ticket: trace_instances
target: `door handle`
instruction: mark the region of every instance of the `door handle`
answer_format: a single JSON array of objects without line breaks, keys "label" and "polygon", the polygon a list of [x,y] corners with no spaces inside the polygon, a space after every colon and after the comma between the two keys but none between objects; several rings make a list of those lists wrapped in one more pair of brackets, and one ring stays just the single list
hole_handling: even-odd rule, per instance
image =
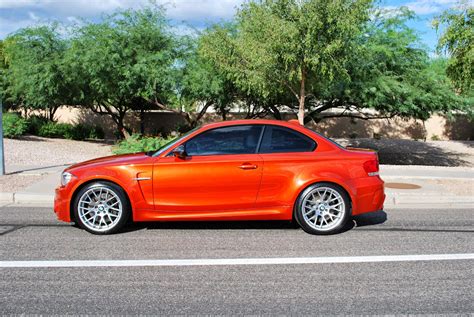
[{"label": "door handle", "polygon": [[240,164],[239,168],[245,170],[257,169],[258,166],[254,164],[245,163],[241,165]]}]

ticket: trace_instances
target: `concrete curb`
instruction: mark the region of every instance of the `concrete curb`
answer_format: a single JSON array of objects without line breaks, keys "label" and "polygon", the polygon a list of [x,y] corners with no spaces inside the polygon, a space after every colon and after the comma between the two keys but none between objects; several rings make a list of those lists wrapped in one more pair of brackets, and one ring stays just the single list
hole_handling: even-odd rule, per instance
[{"label": "concrete curb", "polygon": [[[386,194],[385,207],[394,208],[421,207],[419,208],[438,207],[459,207],[474,208],[474,197],[469,196],[445,195],[438,195],[431,193],[407,193],[391,192],[387,191]],[[18,192],[19,193],[0,193],[0,203],[5,204],[21,204],[33,206],[35,205],[44,206],[53,206],[54,200],[54,195],[50,195]]]},{"label": "concrete curb", "polygon": [[54,195],[37,194],[31,193],[25,193],[19,192],[17,193],[0,193],[0,202],[3,203],[23,204],[34,205],[36,204],[41,205],[49,205],[53,206],[54,200]]},{"label": "concrete curb", "polygon": [[419,194],[421,193],[402,193],[386,192],[386,197],[384,205],[386,207],[404,207],[411,206],[409,207],[417,206],[421,207],[428,206],[453,207],[464,206],[470,208],[474,208],[474,197],[468,196],[446,195],[439,195],[431,193]]}]

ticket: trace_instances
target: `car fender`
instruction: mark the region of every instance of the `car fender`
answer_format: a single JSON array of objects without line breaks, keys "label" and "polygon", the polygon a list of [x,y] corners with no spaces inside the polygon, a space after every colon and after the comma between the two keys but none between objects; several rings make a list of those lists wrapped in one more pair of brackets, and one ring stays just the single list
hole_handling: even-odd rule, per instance
[{"label": "car fender", "polygon": [[332,183],[339,186],[345,190],[348,194],[350,200],[352,204],[352,208],[355,208],[356,201],[355,196],[356,189],[352,186],[346,181],[345,182],[343,177],[334,173],[330,174],[313,178],[303,179],[300,178],[298,182],[300,185],[298,190],[292,200],[296,203],[298,198],[305,189],[314,184],[327,182],[328,183]]}]

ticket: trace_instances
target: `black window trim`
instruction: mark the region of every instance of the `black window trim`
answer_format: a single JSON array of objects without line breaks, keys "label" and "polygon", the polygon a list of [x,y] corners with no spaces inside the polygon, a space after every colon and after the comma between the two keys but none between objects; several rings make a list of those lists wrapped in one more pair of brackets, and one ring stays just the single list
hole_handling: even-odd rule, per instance
[{"label": "black window trim", "polygon": [[[260,152],[261,147],[261,143],[263,140],[263,134],[259,144],[258,145],[258,154],[263,155],[275,154],[296,153],[311,153],[315,152],[318,147],[318,143],[312,138],[301,132],[294,129],[289,128],[289,127],[272,124],[268,124],[264,125],[267,126],[276,127],[284,130],[288,130],[292,132],[313,143],[314,145],[312,150],[310,151],[287,151],[283,152],[265,153]],[[265,131],[265,129],[262,130]]]},{"label": "black window trim", "polygon": [[[241,155],[248,155],[255,154],[266,155],[273,154],[296,153],[311,153],[315,151],[318,147],[318,143],[312,138],[301,132],[291,128],[285,126],[273,124],[255,123],[250,123],[248,124],[242,124],[225,126],[217,127],[203,131],[203,132],[196,135],[182,143],[179,145],[184,145],[188,142],[204,133],[218,129],[223,128],[233,127],[240,126],[262,126],[259,138],[257,144],[256,149],[254,153],[236,154],[219,154],[197,155],[192,155],[202,157],[208,156],[212,156]],[[301,137],[314,143],[314,147],[312,151],[298,152],[286,152],[264,153],[260,152],[264,136],[266,131],[270,127],[275,127],[288,130],[301,136]],[[173,156],[173,148],[166,156],[168,157]]]},{"label": "black window trim", "polygon": [[[182,143],[182,145],[184,145],[188,142],[197,137],[207,132],[219,129],[243,126],[262,126],[256,148],[254,153],[247,153],[217,154],[192,155],[192,156],[190,154],[190,157],[197,157],[214,156],[219,156],[240,155],[246,155],[259,154],[259,151],[260,147],[263,137],[266,125],[264,124],[248,123],[250,124],[242,124],[232,125],[217,127],[203,131],[203,132],[196,135]],[[171,150],[171,152],[167,155],[173,155]]]}]

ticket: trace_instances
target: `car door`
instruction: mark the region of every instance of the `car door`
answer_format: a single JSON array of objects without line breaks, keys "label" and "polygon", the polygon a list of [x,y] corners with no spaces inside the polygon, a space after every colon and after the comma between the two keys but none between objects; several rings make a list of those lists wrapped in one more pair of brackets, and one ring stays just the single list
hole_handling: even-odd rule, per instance
[{"label": "car door", "polygon": [[249,209],[254,207],[261,180],[263,164],[262,160],[256,152],[258,144],[262,136],[263,125],[240,125],[223,127],[207,130],[185,142],[186,157],[182,159],[169,155],[160,159],[154,166],[154,179],[153,179],[155,210],[170,212],[176,211],[189,212],[205,212],[238,210]]},{"label": "car door", "polygon": [[267,125],[260,145],[259,153],[263,160],[264,168],[260,189],[256,204],[256,208],[262,208],[288,206],[292,206],[294,193],[302,180],[309,164],[315,164],[315,156],[316,142],[309,137],[295,130],[286,127],[273,125]]}]

